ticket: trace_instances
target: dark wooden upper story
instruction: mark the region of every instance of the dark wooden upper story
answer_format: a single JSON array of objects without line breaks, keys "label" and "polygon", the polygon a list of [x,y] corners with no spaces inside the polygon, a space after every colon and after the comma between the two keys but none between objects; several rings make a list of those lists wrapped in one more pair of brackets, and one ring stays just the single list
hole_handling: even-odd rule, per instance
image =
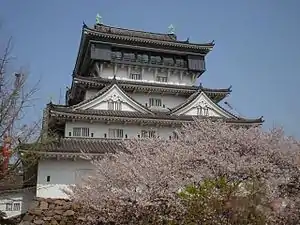
[{"label": "dark wooden upper story", "polygon": [[156,65],[164,66],[176,69],[180,68],[199,73],[199,75],[205,72],[205,56],[213,48],[214,44],[212,43],[198,44],[190,43],[187,41],[178,41],[175,34],[162,34],[118,28],[104,25],[95,25],[94,29],[89,28],[84,24],[83,26],[81,40],[79,50],[75,67],[74,74],[81,75],[88,74],[87,72],[93,61],[112,62],[120,62],[141,65],[140,64],[157,66]]}]

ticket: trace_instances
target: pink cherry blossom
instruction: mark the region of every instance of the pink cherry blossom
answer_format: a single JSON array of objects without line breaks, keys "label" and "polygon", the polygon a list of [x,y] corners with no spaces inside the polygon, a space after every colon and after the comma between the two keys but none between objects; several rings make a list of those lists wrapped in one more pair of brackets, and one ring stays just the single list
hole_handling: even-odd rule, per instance
[{"label": "pink cherry blossom", "polygon": [[[81,183],[72,188],[72,194],[69,193],[73,199],[96,211],[100,219],[104,221],[115,221],[121,225],[125,215],[134,215],[138,217],[145,214],[145,209],[149,209],[149,213],[159,212],[162,205],[171,205],[173,210],[168,216],[173,218],[185,211],[177,196],[178,191],[191,184],[197,184],[208,178],[216,178],[224,176],[233,181],[238,181],[242,183],[246,180],[252,178],[259,179],[267,188],[266,198],[274,209],[272,216],[270,213],[270,223],[279,224],[279,216],[283,222],[285,216],[291,217],[291,212],[296,212],[292,215],[294,218],[299,204],[299,193],[287,189],[291,186],[300,187],[298,180],[299,175],[300,143],[291,137],[286,137],[282,129],[274,129],[268,132],[263,131],[260,127],[235,127],[224,122],[198,118],[192,123],[183,125],[182,129],[176,130],[178,138],[170,140],[161,138],[143,139],[130,139],[123,142],[129,151],[116,154],[107,154],[98,160],[90,159],[95,166],[95,171]],[[284,215],[285,209],[289,207],[289,214]],[[282,197],[286,199],[283,204]],[[89,157],[87,152],[84,157]]]}]

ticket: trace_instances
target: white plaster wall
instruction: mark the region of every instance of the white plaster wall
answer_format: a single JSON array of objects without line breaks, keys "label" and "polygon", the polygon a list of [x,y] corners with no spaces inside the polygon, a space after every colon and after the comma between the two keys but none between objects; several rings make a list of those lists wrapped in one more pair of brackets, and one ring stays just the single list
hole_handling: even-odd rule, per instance
[{"label": "white plaster wall", "polygon": [[135,100],[141,104],[145,106],[147,102],[148,107],[149,105],[149,99],[152,98],[157,98],[162,99],[162,105],[165,105],[165,108],[173,108],[184,102],[187,98],[183,96],[179,96],[167,94],[161,95],[163,94],[155,93],[146,94],[144,93],[129,93],[129,97],[130,96]]},{"label": "white plaster wall", "polygon": [[[183,114],[187,115],[192,116],[197,116],[197,107],[194,107],[190,109],[185,113]],[[222,117],[222,116],[212,109],[210,108],[208,108],[208,115],[206,116],[215,117]]]},{"label": "white plaster wall", "polygon": [[137,137],[139,133],[141,136],[141,130],[147,130],[151,129],[156,131],[158,136],[162,137],[167,138],[173,134],[174,128],[168,127],[156,127],[132,125],[115,124],[95,123],[91,123],[76,121],[74,122],[66,122],[65,129],[65,137],[71,137],[73,136],[69,136],[69,132],[73,133],[73,127],[89,127],[90,131],[90,133],[94,133],[93,139],[94,138],[104,138],[104,134],[106,133],[108,139],[108,132],[110,128],[113,129],[119,128],[124,130],[124,138],[126,133],[128,138],[130,138]]},{"label": "white plaster wall", "polygon": [[[104,101],[100,102],[96,104],[89,106],[88,109],[101,110],[108,110],[108,101]],[[137,111],[134,108],[127,103],[125,102],[120,102],[121,106],[121,110],[124,111],[132,111],[130,112]]]},{"label": "white plaster wall", "polygon": [[[182,76],[182,80],[180,80],[180,76],[179,72],[171,72],[168,78],[168,82],[167,83],[171,84],[192,85],[193,85],[195,81],[191,75],[187,74],[183,74]],[[143,72],[142,79],[143,82],[157,82],[154,75],[155,74],[154,70],[149,70],[145,68]],[[116,78],[123,79],[129,79],[130,77],[128,72],[128,68],[122,68],[118,67],[116,73]],[[114,76],[113,68],[111,67],[105,67],[107,68],[103,68],[103,70],[101,74],[101,77],[106,78],[113,78]],[[167,76],[167,72],[165,69],[164,71],[158,70],[157,75],[158,76]],[[134,67],[130,68],[130,73],[142,73],[141,69],[134,69]]]},{"label": "white plaster wall", "polygon": [[[21,190],[17,192],[14,192],[0,193],[0,211],[5,212],[7,217],[6,218],[14,217],[24,213],[28,211],[30,205],[35,195],[35,190],[31,189],[32,190]],[[20,210],[18,211],[6,211],[6,203],[20,203]]]},{"label": "white plaster wall", "polygon": [[[38,169],[37,184],[36,196],[43,198],[68,198],[68,196],[61,190],[66,188],[70,185],[74,185],[76,182],[76,175],[78,175],[78,172],[84,170],[93,170],[94,166],[88,161],[84,160],[75,160],[77,161],[69,160],[64,160],[47,159],[39,161]],[[47,176],[50,176],[50,180],[51,181],[47,182]]]},{"label": "white plaster wall", "polygon": [[[162,104],[164,104],[166,109],[167,108],[173,108],[180,104],[182,104],[187,98],[183,96],[179,96],[168,94],[164,94],[164,95],[157,93],[152,93],[148,94],[144,93],[126,93],[132,98],[139,103],[145,106],[147,102],[148,107],[149,105],[149,98],[158,98],[162,99]],[[86,93],[85,99],[93,97],[98,92],[95,90],[87,90]],[[106,110],[107,108],[107,102],[103,102],[99,104],[98,104],[96,108],[99,109]],[[122,111],[135,111],[127,104],[123,103],[122,106]]]}]

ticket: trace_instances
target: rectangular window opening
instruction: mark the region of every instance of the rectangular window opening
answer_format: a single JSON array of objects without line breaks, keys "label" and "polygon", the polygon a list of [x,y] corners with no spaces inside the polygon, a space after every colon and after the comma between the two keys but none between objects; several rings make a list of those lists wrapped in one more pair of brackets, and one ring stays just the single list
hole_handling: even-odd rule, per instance
[{"label": "rectangular window opening", "polygon": [[12,211],[13,207],[12,203],[6,203],[6,211]]},{"label": "rectangular window opening", "polygon": [[121,101],[108,101],[108,110],[112,110],[119,111],[121,110],[121,105],[122,107]]},{"label": "rectangular window opening", "polygon": [[168,80],[166,76],[157,76],[156,79],[156,81],[161,82],[167,82]]},{"label": "rectangular window opening", "polygon": [[137,80],[142,80],[142,77],[140,73],[131,73],[130,75],[130,79]]},{"label": "rectangular window opening", "polygon": [[149,101],[149,106],[151,107],[152,106],[161,107],[162,105],[162,100],[157,98],[150,98]]},{"label": "rectangular window opening", "polygon": [[123,138],[123,129],[109,129],[109,138]]},{"label": "rectangular window opening", "polygon": [[90,128],[84,127],[74,127],[73,130],[73,136],[76,137],[89,137],[90,132],[89,129]]},{"label": "rectangular window opening", "polygon": [[141,137],[144,138],[154,138],[156,135],[156,131],[152,130],[142,130],[141,133]]},{"label": "rectangular window opening", "polygon": [[13,203],[13,211],[20,211],[21,209],[21,203],[17,202],[15,203]]}]

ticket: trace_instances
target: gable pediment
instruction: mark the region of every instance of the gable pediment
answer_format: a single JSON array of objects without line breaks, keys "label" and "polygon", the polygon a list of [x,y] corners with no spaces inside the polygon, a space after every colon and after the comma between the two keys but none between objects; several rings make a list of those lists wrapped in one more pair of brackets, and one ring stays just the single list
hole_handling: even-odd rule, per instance
[{"label": "gable pediment", "polygon": [[216,117],[231,118],[236,118],[235,116],[221,107],[217,104],[212,101],[204,92],[200,92],[190,103],[178,108],[172,112],[172,115],[180,115],[197,116],[201,115],[202,116]]},{"label": "gable pediment", "polygon": [[[96,94],[88,99],[74,106],[73,109],[88,110],[90,109],[95,110],[113,110],[126,111],[135,112],[148,113],[152,113],[152,112],[137,102],[125,93],[117,84],[114,84],[109,87],[108,87],[106,91],[101,90]],[[111,108],[113,107],[114,109]]]}]

